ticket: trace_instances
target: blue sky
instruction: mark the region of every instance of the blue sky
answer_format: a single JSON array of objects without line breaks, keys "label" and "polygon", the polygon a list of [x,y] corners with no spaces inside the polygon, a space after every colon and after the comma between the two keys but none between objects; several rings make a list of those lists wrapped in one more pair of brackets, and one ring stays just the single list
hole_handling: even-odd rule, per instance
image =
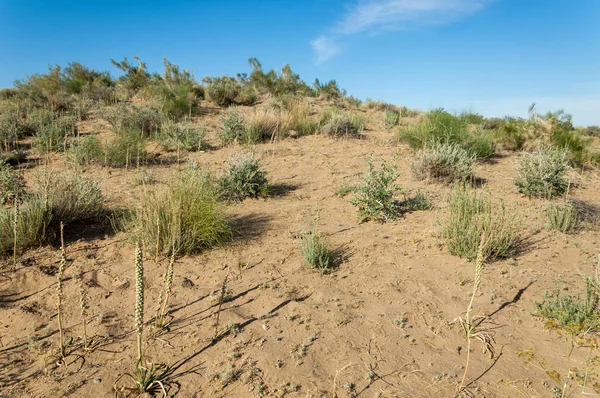
[{"label": "blue sky", "polygon": [[334,79],[351,94],[363,99],[369,97],[424,110],[442,106],[450,111],[473,110],[488,116],[516,115],[525,116],[529,105],[535,101],[540,111],[563,109],[572,114],[577,125],[600,124],[600,0],[351,0],[173,1],[64,1],[0,0],[0,87],[10,87],[15,79],[47,70],[48,65],[75,61],[116,74],[109,60],[139,55],[153,71],[161,71],[163,56],[194,73],[196,78],[249,71],[247,58],[257,56],[265,68],[279,68],[288,62],[306,81]]}]

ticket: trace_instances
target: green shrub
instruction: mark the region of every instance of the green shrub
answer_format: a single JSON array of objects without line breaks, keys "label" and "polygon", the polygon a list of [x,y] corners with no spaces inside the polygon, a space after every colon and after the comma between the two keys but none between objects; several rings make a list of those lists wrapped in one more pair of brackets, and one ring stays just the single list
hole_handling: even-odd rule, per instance
[{"label": "green shrub", "polygon": [[122,131],[117,131],[115,137],[105,145],[105,159],[108,166],[117,167],[125,167],[142,165],[146,163],[148,159],[148,153],[146,150],[146,140],[139,132],[124,130]]},{"label": "green shrub", "polygon": [[209,78],[205,78],[204,80],[208,85],[206,90],[210,100],[221,107],[225,107],[237,104],[237,100],[242,91],[242,85],[234,78],[227,76],[221,76],[223,77]]},{"label": "green shrub", "polygon": [[550,141],[556,148],[566,151],[568,159],[572,165],[581,167],[590,160],[588,147],[590,143],[591,139],[582,137],[578,132],[564,129],[555,129],[551,134]]},{"label": "green shrub", "polygon": [[442,234],[446,241],[446,246],[451,254],[475,260],[482,237],[484,241],[483,253],[484,259],[506,258],[515,254],[519,243],[518,223],[515,215],[507,211],[503,203],[493,204],[488,194],[484,192],[478,192],[467,185],[457,184],[450,195],[448,214],[441,224]]},{"label": "green shrub", "polygon": [[227,172],[220,177],[218,181],[218,189],[221,195],[225,199],[240,202],[249,197],[257,197],[266,193],[268,188],[267,172],[260,169],[260,160],[254,158],[251,152],[245,155],[232,158],[229,165]]},{"label": "green shrub", "polygon": [[547,224],[550,229],[557,230],[563,233],[568,233],[576,230],[579,225],[580,219],[579,209],[573,201],[566,201],[565,202],[555,203],[550,203],[546,209],[546,216]]},{"label": "green shrub", "polygon": [[174,243],[176,254],[193,254],[231,240],[233,236],[232,228],[223,211],[218,192],[212,183],[207,173],[200,173],[196,170],[190,169],[185,172],[165,190],[149,191],[144,194],[138,207],[135,211],[129,226],[132,230],[135,238],[143,242],[145,246],[160,253],[170,253]]},{"label": "green shrub", "polygon": [[552,293],[546,292],[544,299],[541,303],[536,303],[538,314],[546,320],[546,327],[550,329],[560,328],[573,337],[580,337],[586,334],[597,332],[600,328],[600,316],[598,312],[599,296],[599,291],[598,287],[590,278],[586,278],[586,288],[585,299],[583,300],[578,296],[562,295],[558,287]]},{"label": "green shrub", "polygon": [[317,216],[314,222],[312,231],[303,235],[301,242],[301,252],[303,256],[308,264],[315,267],[323,274],[330,272],[335,266],[336,257],[334,252],[330,250],[327,242],[318,229],[318,224],[319,216]]},{"label": "green shrub", "polygon": [[323,125],[322,123],[321,132],[327,134],[332,137],[353,137],[355,138],[360,137],[364,129],[364,121],[359,117],[355,115],[351,116],[336,112],[332,112],[325,116]]},{"label": "green shrub", "polygon": [[126,130],[130,130],[147,135],[159,130],[162,122],[165,118],[162,111],[154,107],[148,105],[144,105],[139,107],[133,105],[123,104],[119,104],[114,106],[105,108],[100,115],[112,126],[115,131]]},{"label": "green shrub", "polygon": [[550,198],[564,194],[568,188],[569,180],[564,176],[569,169],[567,163],[566,152],[549,147],[545,147],[533,153],[523,154],[518,167],[518,176],[515,183],[520,193],[529,197]]},{"label": "green shrub", "polygon": [[494,134],[496,142],[498,142],[502,148],[512,151],[522,150],[526,143],[528,134],[530,136],[531,122],[524,119],[518,118],[507,117],[503,119],[488,119],[484,124],[484,129],[491,129],[495,130]]},{"label": "green shrub", "polygon": [[384,116],[384,120],[386,128],[390,129],[399,124],[400,118],[400,113],[398,110],[390,108],[386,108],[385,111]]},{"label": "green shrub", "polygon": [[18,191],[22,191],[24,184],[21,176],[14,172],[9,164],[2,161],[0,161],[0,206],[10,202],[13,200]]},{"label": "green shrub", "polygon": [[44,172],[37,176],[35,185],[32,189],[32,193],[34,197],[39,198],[46,203],[47,208],[50,212],[51,221],[53,225],[58,225],[61,221],[66,225],[76,222],[98,219],[105,213],[104,206],[104,198],[101,191],[100,183],[86,178],[79,174],[67,172]]},{"label": "green shrub", "polygon": [[456,144],[478,158],[486,158],[492,156],[495,152],[495,146],[492,139],[489,135],[479,131],[471,132],[466,121],[443,110],[432,110],[427,116],[423,122],[408,127],[400,132],[400,139],[408,143],[411,148],[415,149],[419,149],[441,142]]},{"label": "green shrub", "polygon": [[583,135],[595,137],[600,137],[600,127],[598,126],[592,125],[594,126],[589,126],[581,130],[581,134]]},{"label": "green shrub", "polygon": [[180,148],[189,151],[199,151],[208,149],[209,145],[205,140],[206,133],[204,129],[196,126],[192,123],[188,122],[181,122],[177,123],[169,121],[163,122],[161,130],[157,138],[163,148],[168,151],[174,151]]},{"label": "green shrub", "polygon": [[360,222],[372,219],[383,222],[395,219],[400,215],[401,209],[399,204],[394,198],[394,194],[400,188],[394,183],[399,176],[396,165],[388,165],[385,160],[382,160],[380,169],[376,169],[373,163],[373,155],[367,164],[367,171],[364,176],[362,182],[355,188],[353,197],[350,202],[358,208]]},{"label": "green shrub", "polygon": [[484,124],[486,119],[481,115],[476,113],[470,112],[462,112],[457,116],[467,124],[479,125],[483,125]]},{"label": "green shrub", "polygon": [[72,159],[77,163],[81,165],[89,165],[95,163],[101,163],[104,159],[104,150],[101,142],[97,135],[91,135],[81,138],[72,145],[69,150]]},{"label": "green shrub", "polygon": [[217,137],[222,143],[226,144],[234,142],[244,142],[247,132],[245,119],[240,115],[235,107],[230,107],[226,115],[221,116],[220,120],[222,124],[218,133]]},{"label": "green shrub", "polygon": [[75,121],[73,117],[60,117],[48,123],[38,126],[34,135],[33,144],[35,151],[40,154],[45,153],[64,151],[66,145],[65,139],[66,140],[68,136],[74,136],[76,131],[75,125]]},{"label": "green shrub", "polygon": [[413,173],[417,179],[421,180],[428,179],[432,179],[446,183],[451,183],[455,181],[463,181],[472,177],[472,169],[476,160],[475,156],[471,155],[465,150],[456,144],[448,143],[433,143],[431,146],[424,148],[417,153],[416,158],[411,165]]}]

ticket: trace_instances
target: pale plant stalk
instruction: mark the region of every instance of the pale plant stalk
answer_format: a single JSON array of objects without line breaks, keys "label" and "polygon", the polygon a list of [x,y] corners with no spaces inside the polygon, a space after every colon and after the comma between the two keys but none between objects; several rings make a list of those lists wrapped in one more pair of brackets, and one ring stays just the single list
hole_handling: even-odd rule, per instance
[{"label": "pale plant stalk", "polygon": [[136,276],[135,285],[136,291],[135,314],[137,337],[138,358],[137,362],[140,367],[143,361],[142,338],[144,323],[143,325],[144,311],[144,280],[142,249],[139,241],[136,246],[135,255],[135,268]]},{"label": "pale plant stalk", "polygon": [[164,290],[165,298],[163,302],[160,314],[162,319],[166,314],[166,309],[168,302],[170,296],[172,292],[172,285],[174,273],[175,251],[173,250],[168,264],[166,272],[164,276]]},{"label": "pale plant stalk", "polygon": [[14,207],[13,230],[13,266],[16,266],[17,251],[18,233],[18,222],[20,214],[18,188],[14,200]]},{"label": "pale plant stalk", "polygon": [[64,242],[64,226],[62,222],[60,224],[60,238],[61,242],[60,255],[60,262],[57,275],[57,306],[56,304],[57,312],[57,320],[59,332],[59,340],[60,352],[61,358],[64,358],[64,335],[62,323],[62,311],[63,289],[63,279],[64,271],[66,267],[66,256]]},{"label": "pale plant stalk", "polygon": [[227,274],[223,281],[219,295],[218,300],[219,300],[219,304],[216,316],[215,331],[215,337],[212,339],[216,339],[218,336],[219,320],[223,302],[227,292],[227,282],[229,275],[230,274]]},{"label": "pale plant stalk", "polygon": [[87,291],[85,288],[84,279],[83,281],[84,274],[83,269],[84,268],[80,267],[78,278],[79,279],[80,299],[80,305],[82,321],[83,329],[83,338],[84,350],[87,350],[87,345],[88,341],[87,336],[87,323],[88,309],[89,307],[87,299]]},{"label": "pale plant stalk", "polygon": [[485,243],[484,241],[485,237],[482,233],[475,263],[476,263],[475,270],[475,278],[471,298],[467,310],[464,323],[465,323],[464,327],[467,343],[467,355],[465,368],[459,387],[458,392],[462,391],[468,370],[470,361],[471,342],[472,336],[472,324],[471,313],[475,297],[480,287],[482,274],[484,267],[484,249]]}]

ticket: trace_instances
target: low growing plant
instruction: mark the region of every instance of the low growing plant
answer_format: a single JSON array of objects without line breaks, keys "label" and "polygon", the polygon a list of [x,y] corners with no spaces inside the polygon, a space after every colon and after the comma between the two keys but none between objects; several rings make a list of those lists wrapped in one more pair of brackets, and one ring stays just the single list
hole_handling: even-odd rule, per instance
[{"label": "low growing plant", "polygon": [[255,159],[251,152],[245,155],[234,157],[230,160],[229,167],[226,173],[221,176],[218,181],[218,189],[223,199],[241,202],[246,198],[255,197],[266,194],[268,187],[267,172],[260,169],[260,159]]},{"label": "low growing plant", "polygon": [[467,258],[471,260],[475,258],[482,239],[486,242],[483,253],[483,261],[509,257],[515,255],[520,241],[517,217],[506,209],[503,203],[494,204],[485,191],[478,192],[467,184],[456,184],[448,200],[449,204],[448,214],[441,224],[442,235],[446,240],[446,246],[451,254]]},{"label": "low growing plant", "polygon": [[394,194],[399,188],[395,182],[399,175],[395,164],[389,164],[383,159],[379,169],[375,168],[373,156],[367,163],[367,170],[361,183],[355,188],[353,197],[350,202],[358,208],[360,222],[372,219],[383,222],[395,219],[400,215],[401,211],[398,201],[394,199]]},{"label": "low growing plant", "polygon": [[434,142],[431,146],[424,148],[417,153],[416,158],[411,165],[414,176],[420,180],[431,179],[446,183],[451,183],[457,181],[464,181],[472,177],[472,169],[476,159],[474,155],[470,155],[467,151],[456,144],[450,143],[438,143]]},{"label": "low growing plant", "polygon": [[564,151],[555,149],[550,147],[544,147],[533,153],[524,153],[518,167],[518,176],[515,182],[519,192],[526,196],[550,199],[551,198],[562,195],[567,191],[569,182],[565,175],[569,169],[567,162],[567,156]]},{"label": "low growing plant", "polygon": [[568,200],[563,202],[551,203],[546,207],[546,216],[547,224],[550,229],[559,231],[563,233],[568,233],[577,229],[579,225],[580,221],[579,209],[574,202]]},{"label": "low growing plant", "polygon": [[307,263],[315,267],[323,274],[330,272],[335,265],[335,255],[333,251],[329,249],[328,244],[322,235],[318,228],[318,222],[320,218],[318,213],[314,221],[312,231],[304,235],[301,242],[301,252]]}]

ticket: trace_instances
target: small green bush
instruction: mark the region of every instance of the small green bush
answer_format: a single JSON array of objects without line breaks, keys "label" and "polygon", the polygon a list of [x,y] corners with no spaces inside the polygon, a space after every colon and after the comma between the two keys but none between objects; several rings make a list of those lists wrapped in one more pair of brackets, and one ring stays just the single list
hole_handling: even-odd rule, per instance
[{"label": "small green bush", "polygon": [[35,151],[39,154],[44,154],[52,152],[59,152],[64,150],[66,146],[65,139],[69,136],[73,136],[75,132],[74,122],[71,118],[63,117],[46,124],[39,126],[34,136],[33,145]]},{"label": "small green bush", "polygon": [[446,241],[446,246],[450,253],[470,260],[475,259],[482,239],[484,239],[483,255],[485,259],[507,258],[515,254],[519,243],[518,221],[515,215],[508,212],[503,203],[499,204],[493,204],[488,194],[476,191],[468,185],[457,184],[450,195],[448,214],[441,224],[442,234]]},{"label": "small green bush", "polygon": [[266,193],[268,188],[267,172],[260,169],[260,159],[255,159],[251,152],[245,155],[232,158],[229,165],[227,172],[218,179],[218,189],[221,195],[225,199],[240,202],[249,197],[257,197]]},{"label": "small green bush", "polygon": [[232,228],[223,211],[218,192],[207,173],[191,169],[185,172],[165,190],[149,191],[145,193],[131,220],[127,224],[132,231],[135,239],[142,241],[146,247],[156,250],[157,254],[164,253],[170,253],[174,243],[176,253],[181,255],[198,253],[204,250],[231,240],[233,236]]},{"label": "small green bush", "polygon": [[574,166],[582,167],[585,164],[590,160],[589,145],[591,141],[591,138],[585,138],[575,131],[557,128],[551,134],[550,141],[555,147],[564,151],[567,153],[567,157],[570,163]]},{"label": "small green bush", "polygon": [[600,292],[597,285],[590,278],[586,278],[586,288],[585,299],[583,300],[578,296],[562,295],[558,286],[552,293],[548,292],[545,294],[544,299],[541,303],[536,303],[538,314],[546,320],[546,327],[550,329],[561,329],[573,337],[580,337],[586,334],[597,332],[600,328],[600,316],[598,312],[599,296]]},{"label": "small green bush", "polygon": [[188,122],[181,122],[177,123],[169,121],[165,121],[162,125],[161,130],[157,138],[163,148],[168,151],[174,151],[179,148],[189,151],[199,151],[208,149],[209,145],[205,140],[206,133],[204,129],[196,126],[192,123]]},{"label": "small green bush", "polygon": [[24,184],[22,178],[16,173],[15,173],[10,165],[0,160],[0,206],[1,206],[12,201],[17,193],[17,191],[22,191]]},{"label": "small green bush", "polygon": [[329,249],[329,245],[318,229],[318,221],[319,217],[318,215],[314,222],[312,231],[303,236],[301,242],[301,252],[303,256],[308,264],[315,267],[323,274],[330,272],[335,266],[335,253]]},{"label": "small green bush", "polygon": [[95,135],[91,135],[78,139],[69,149],[72,160],[81,165],[87,165],[104,162],[104,150],[100,139]]},{"label": "small green bush", "polygon": [[482,125],[484,124],[486,119],[481,115],[476,113],[465,111],[467,112],[461,112],[458,116],[459,118],[468,124],[477,125]]},{"label": "small green bush", "polygon": [[472,169],[476,159],[474,155],[471,155],[465,150],[456,144],[448,143],[433,143],[431,146],[424,148],[417,153],[416,158],[412,163],[411,167],[414,175],[418,180],[431,179],[446,183],[451,183],[457,181],[463,181],[472,177]]},{"label": "small green bush", "polygon": [[399,176],[396,165],[390,165],[384,160],[382,160],[380,169],[375,169],[373,155],[367,163],[367,170],[361,183],[355,188],[353,197],[350,202],[359,209],[359,220],[362,222],[371,219],[377,220],[382,222],[395,219],[400,215],[401,209],[399,203],[394,198],[394,194],[400,188],[394,183]]},{"label": "small green bush", "polygon": [[564,194],[568,188],[569,180],[564,176],[569,169],[567,162],[567,157],[566,152],[549,147],[544,147],[533,153],[527,153],[522,156],[518,169],[518,176],[514,183],[518,188],[519,192],[529,197],[550,198]]},{"label": "small green bush", "polygon": [[571,201],[564,201],[566,202],[554,203],[550,203],[546,209],[546,217],[548,228],[559,231],[563,233],[568,233],[576,230],[580,222],[580,216],[578,207]]},{"label": "small green bush", "polygon": [[223,77],[209,78],[205,78],[204,81],[208,83],[207,89],[206,90],[210,100],[219,106],[225,107],[237,104],[237,100],[242,91],[242,85],[234,78],[227,76],[221,76]]},{"label": "small green bush", "polygon": [[399,124],[401,115],[399,111],[395,109],[391,108],[386,108],[385,110],[384,117],[384,121],[386,128],[390,129]]},{"label": "small green bush", "polygon": [[247,133],[246,122],[242,115],[240,115],[235,107],[230,107],[226,115],[221,116],[220,120],[222,124],[216,137],[224,144],[235,142],[244,142]]},{"label": "small green bush", "polygon": [[108,166],[117,167],[123,167],[136,166],[146,164],[148,157],[148,153],[146,150],[146,140],[139,132],[133,131],[124,130],[116,132],[116,136],[105,145],[105,159]]},{"label": "small green bush", "polygon": [[440,142],[456,144],[471,154],[479,158],[486,158],[492,156],[495,152],[495,146],[490,135],[484,133],[479,131],[471,132],[466,121],[443,110],[439,109],[430,111],[423,122],[409,126],[400,132],[400,139],[408,144],[412,149],[420,149]]},{"label": "small green bush", "polygon": [[144,135],[148,135],[160,129],[161,124],[165,117],[162,111],[149,105],[145,105],[138,107],[133,105],[123,104],[119,104],[114,106],[105,108],[100,115],[112,126],[115,131],[126,130],[135,131]]}]

